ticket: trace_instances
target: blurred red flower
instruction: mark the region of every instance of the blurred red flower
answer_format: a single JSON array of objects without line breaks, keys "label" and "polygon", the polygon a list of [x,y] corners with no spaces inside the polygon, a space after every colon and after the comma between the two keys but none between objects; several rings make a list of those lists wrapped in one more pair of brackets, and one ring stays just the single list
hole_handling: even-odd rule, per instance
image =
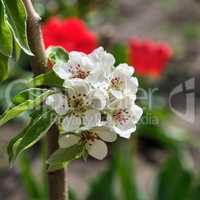
[{"label": "blurred red flower", "polygon": [[52,17],[46,22],[42,25],[42,30],[45,46],[47,48],[50,46],[61,46],[68,51],[81,51],[87,54],[91,52],[93,50],[98,46],[98,43],[96,35],[88,29],[85,23],[81,20],[75,17],[62,20],[56,17]]},{"label": "blurred red flower", "polygon": [[162,73],[166,66],[172,56],[172,50],[167,43],[161,42],[156,42],[149,40],[142,40],[134,38],[135,39],[130,39],[129,44],[129,61],[134,67],[137,73],[144,76],[148,75],[155,78],[157,77]]}]

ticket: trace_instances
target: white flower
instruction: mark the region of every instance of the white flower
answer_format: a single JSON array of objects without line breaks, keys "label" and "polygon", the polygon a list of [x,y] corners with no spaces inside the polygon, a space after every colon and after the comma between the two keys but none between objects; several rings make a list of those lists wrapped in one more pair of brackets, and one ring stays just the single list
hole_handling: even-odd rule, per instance
[{"label": "white flower", "polygon": [[117,100],[110,105],[109,104],[110,112],[107,117],[107,118],[109,126],[118,134],[122,137],[127,138],[129,138],[132,132],[133,133],[136,129],[136,124],[139,120],[142,115],[143,112],[141,108],[134,103],[134,99],[133,99],[129,96],[125,96],[123,99],[119,100]]},{"label": "white flower", "polygon": [[107,146],[105,142],[113,142],[117,139],[117,135],[109,129],[107,128],[101,127],[97,127],[88,131],[84,131],[79,134],[70,134],[63,136],[62,135],[59,139],[59,144],[61,148],[67,148],[79,143],[81,145],[85,145],[85,147],[89,155],[97,159],[102,160],[107,155],[108,151]]},{"label": "white flower", "polygon": [[107,81],[108,78],[112,70],[113,66],[115,62],[115,59],[113,55],[109,53],[106,52],[103,48],[104,47],[100,47],[96,49],[90,54],[88,56],[92,62],[95,67],[95,70],[93,70],[88,78],[88,80],[94,84],[94,85],[97,83]]},{"label": "white flower", "polygon": [[51,107],[55,110],[57,114],[61,115],[65,115],[67,113],[68,109],[68,105],[67,98],[61,93],[55,93],[57,94],[53,94],[47,97],[45,102],[46,104],[47,105]]},{"label": "white flower", "polygon": [[49,96],[46,100],[46,104],[50,106],[59,114],[64,114],[66,115],[63,120],[62,124],[65,132],[77,131],[90,128],[90,127],[99,126],[101,125],[101,110],[106,106],[107,98],[106,94],[99,90],[92,90],[87,82],[83,80],[79,79],[74,79],[71,81],[67,81],[63,84],[67,89],[67,95],[58,94],[54,94]]},{"label": "white flower", "polygon": [[69,53],[69,59],[67,63],[61,62],[56,63],[53,68],[53,69],[55,72],[60,78],[65,80],[77,78],[80,79],[87,79],[90,75],[90,74],[95,68],[95,66],[86,54],[79,52],[73,51]]},{"label": "white flower", "polygon": [[113,97],[121,99],[119,98],[121,98],[125,95],[129,94],[134,96],[136,94],[138,86],[138,82],[137,78],[133,77],[132,76],[134,72],[134,68],[125,64],[120,64],[114,69],[110,76],[109,81],[109,91]]}]

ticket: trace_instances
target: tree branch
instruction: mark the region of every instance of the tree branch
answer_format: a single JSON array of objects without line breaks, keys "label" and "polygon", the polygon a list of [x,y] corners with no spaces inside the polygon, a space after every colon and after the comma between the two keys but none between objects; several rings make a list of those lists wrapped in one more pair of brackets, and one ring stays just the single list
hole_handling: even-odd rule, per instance
[{"label": "tree branch", "polygon": [[[34,55],[31,59],[31,63],[32,71],[33,71],[35,75],[37,75],[46,71],[47,67],[46,66],[46,61],[44,44],[42,38],[40,26],[40,18],[33,6],[31,0],[23,0],[27,13],[27,30],[28,40],[30,48]],[[49,198],[51,200],[64,200],[68,199],[67,193],[65,187],[66,189],[65,172],[63,168],[62,170],[58,170],[54,172],[48,173]],[[58,138],[59,134],[58,129],[56,125],[55,125],[49,130],[48,135],[48,157],[56,150],[58,149]]]}]

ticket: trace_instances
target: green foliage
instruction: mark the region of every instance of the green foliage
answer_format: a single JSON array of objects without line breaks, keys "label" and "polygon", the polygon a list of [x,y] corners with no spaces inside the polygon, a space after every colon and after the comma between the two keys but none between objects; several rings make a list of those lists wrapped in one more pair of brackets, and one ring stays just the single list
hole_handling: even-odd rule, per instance
[{"label": "green foliage", "polygon": [[36,77],[30,81],[27,85],[29,87],[34,87],[45,86],[49,87],[47,86],[56,87],[62,87],[64,81],[57,76],[53,70],[50,70],[50,71],[44,74],[42,74]]},{"label": "green foliage", "polygon": [[5,56],[9,57],[11,55],[12,51],[12,34],[9,27],[5,14],[5,11],[4,6],[0,1],[0,42],[1,40],[0,45],[0,53],[4,55]]},{"label": "green foliage", "polygon": [[65,50],[65,49],[61,47],[56,47],[52,46],[48,48],[46,52],[47,53],[47,57],[54,61],[55,62],[61,62],[59,61],[67,62],[69,58],[68,55],[68,54]]},{"label": "green foliage", "polygon": [[22,103],[28,100],[34,100],[38,97],[45,93],[47,93],[49,95],[50,93],[51,92],[46,89],[34,88],[30,88],[25,90],[24,90],[16,95],[13,99],[14,100],[12,100],[15,105],[21,104]]},{"label": "green foliage", "polygon": [[49,90],[45,92],[38,96],[34,99],[33,100],[29,99],[16,106],[13,107],[4,112],[2,116],[0,116],[0,126],[1,126],[10,120],[17,117],[18,116],[22,113],[29,110],[36,108],[43,102],[46,97],[52,93],[53,92]]},{"label": "green foliage", "polygon": [[5,80],[7,78],[8,74],[8,57],[0,53],[0,81]]},{"label": "green foliage", "polygon": [[48,111],[44,112],[33,119],[31,121],[27,127],[18,135],[12,139],[11,140],[8,146],[8,149],[9,161],[12,162],[16,159],[18,155],[35,144],[37,142],[45,135],[51,126],[55,123],[56,119],[56,115],[52,112],[47,110]]},{"label": "green foliage", "polygon": [[186,199],[187,196],[191,187],[192,179],[192,175],[191,170],[186,167],[187,165],[181,158],[181,156],[176,155],[178,154],[172,154],[166,161],[161,169],[159,176],[158,183],[158,188],[156,198],[156,200],[182,200]]},{"label": "green foliage", "polygon": [[138,190],[137,186],[134,172],[133,159],[134,155],[131,150],[130,145],[126,145],[128,146],[121,146],[120,151],[118,149],[118,153],[116,154],[114,162],[115,162],[116,172],[119,179],[122,190],[123,199],[130,200],[141,200],[140,192]]},{"label": "green foliage", "polygon": [[56,119],[56,114],[51,111],[47,111],[40,115],[31,121],[32,122],[28,125],[28,129],[25,132],[23,136],[20,140],[20,141],[15,148],[16,148],[15,157],[16,157],[25,150],[31,147],[32,146],[42,138],[47,132],[54,123],[55,123]]},{"label": "green foliage", "polygon": [[75,159],[80,156],[83,150],[83,146],[77,144],[71,147],[67,148],[60,148],[52,154],[50,158],[47,161],[47,162],[49,165],[49,171],[54,171],[58,169],[63,168],[64,165],[68,162],[74,159]]},{"label": "green foliage", "polygon": [[11,29],[13,33],[15,39],[20,46],[26,54],[32,55],[28,45],[26,29],[26,19],[27,17],[25,8],[21,0],[15,0],[17,1],[9,0],[1,0],[5,7],[5,12]]},{"label": "green foliage", "polygon": [[90,193],[86,199],[87,200],[115,200],[116,198],[114,197],[113,186],[115,171],[114,165],[112,164],[110,164],[107,170],[104,171],[91,185]]},{"label": "green foliage", "polygon": [[19,158],[20,172],[23,184],[25,188],[25,190],[27,194],[28,195],[30,200],[34,200],[35,199],[40,200],[44,200],[43,195],[42,197],[42,192],[40,188],[40,184],[39,186],[38,183],[35,179],[33,172],[32,174],[32,169],[30,159],[29,159],[27,154],[25,153],[23,153]]},{"label": "green foliage", "polygon": [[33,55],[30,50],[28,44],[26,29],[26,19],[27,17],[25,8],[21,0],[0,0],[0,54],[0,81],[1,81],[6,79],[8,75],[8,63],[9,57],[15,57],[16,61],[19,57],[20,53],[20,48],[22,48],[24,52],[28,54],[29,55]]}]

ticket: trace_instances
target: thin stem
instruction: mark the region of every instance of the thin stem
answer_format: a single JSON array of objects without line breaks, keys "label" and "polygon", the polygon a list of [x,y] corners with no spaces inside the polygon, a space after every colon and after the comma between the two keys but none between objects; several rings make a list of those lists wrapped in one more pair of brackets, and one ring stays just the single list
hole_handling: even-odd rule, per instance
[{"label": "thin stem", "polygon": [[[32,0],[23,0],[27,13],[27,32],[29,44],[30,48],[34,55],[31,59],[31,63],[32,71],[33,71],[35,75],[37,75],[46,71],[47,67],[46,66],[46,61],[44,44],[42,38],[40,26],[40,18],[36,11],[35,10],[31,1]],[[65,172],[63,168],[62,170],[58,170],[54,172],[48,173],[49,200],[67,200],[68,198],[66,190],[67,186],[65,179]],[[58,136],[59,134],[58,129],[56,125],[55,125],[49,130],[48,135],[48,157],[56,150],[58,149]]]}]

